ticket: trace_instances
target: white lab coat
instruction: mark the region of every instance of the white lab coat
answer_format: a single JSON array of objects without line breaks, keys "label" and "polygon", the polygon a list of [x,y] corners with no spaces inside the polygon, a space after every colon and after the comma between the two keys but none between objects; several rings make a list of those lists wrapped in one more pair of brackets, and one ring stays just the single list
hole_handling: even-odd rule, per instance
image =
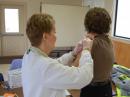
[{"label": "white lab coat", "polygon": [[22,83],[23,87],[24,97],[65,97],[65,89],[80,89],[89,84],[93,77],[93,62],[89,51],[85,50],[82,51],[80,62],[80,66],[78,67],[73,67],[65,66],[71,64],[74,58],[71,53],[66,54],[56,60],[56,59],[49,58],[46,54],[42,52],[38,49],[34,47],[32,47],[30,51],[26,53],[25,54],[23,58],[22,69]]}]

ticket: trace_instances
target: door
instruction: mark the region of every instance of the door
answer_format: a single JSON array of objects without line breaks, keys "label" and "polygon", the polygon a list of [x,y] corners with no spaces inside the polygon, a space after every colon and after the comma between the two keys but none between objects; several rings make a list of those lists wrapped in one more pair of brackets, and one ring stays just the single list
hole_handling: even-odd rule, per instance
[{"label": "door", "polygon": [[4,4],[0,4],[0,26],[1,24],[0,29],[0,56],[12,56],[23,55],[27,47],[27,39],[25,34],[26,18],[26,12],[25,10],[26,8],[24,4],[14,4],[16,5],[12,4],[10,5]]}]

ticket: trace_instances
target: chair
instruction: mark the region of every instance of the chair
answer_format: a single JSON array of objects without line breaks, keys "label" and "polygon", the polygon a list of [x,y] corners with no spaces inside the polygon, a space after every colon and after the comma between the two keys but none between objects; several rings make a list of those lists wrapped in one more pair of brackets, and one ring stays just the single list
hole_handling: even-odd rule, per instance
[{"label": "chair", "polygon": [[2,73],[0,73],[0,82],[4,81],[4,78]]},{"label": "chair", "polygon": [[13,59],[15,60],[11,60],[13,61],[11,62],[9,70],[11,70],[20,69],[22,66],[22,59]]}]

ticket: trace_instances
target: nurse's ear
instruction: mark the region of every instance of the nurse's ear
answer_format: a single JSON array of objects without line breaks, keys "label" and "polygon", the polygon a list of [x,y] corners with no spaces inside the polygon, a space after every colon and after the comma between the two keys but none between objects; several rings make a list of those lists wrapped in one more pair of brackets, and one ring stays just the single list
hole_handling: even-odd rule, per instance
[{"label": "nurse's ear", "polygon": [[51,34],[47,32],[44,32],[43,35],[43,40],[47,40],[50,36]]},{"label": "nurse's ear", "polygon": [[46,40],[47,39],[47,35],[46,34],[48,33],[44,32],[43,35],[43,40]]}]

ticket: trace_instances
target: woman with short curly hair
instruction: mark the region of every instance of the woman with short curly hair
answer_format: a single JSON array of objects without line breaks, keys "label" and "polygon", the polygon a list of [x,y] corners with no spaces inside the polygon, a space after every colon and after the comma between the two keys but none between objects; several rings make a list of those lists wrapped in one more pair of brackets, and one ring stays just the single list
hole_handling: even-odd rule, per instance
[{"label": "woman with short curly hair", "polygon": [[87,32],[87,35],[85,35],[93,40],[92,50],[91,48],[91,53],[94,63],[94,77],[91,83],[87,86],[83,88],[82,88],[80,97],[112,97],[111,79],[110,77],[112,69],[112,66],[114,62],[114,55],[112,43],[110,39],[108,33],[109,35],[110,26],[111,22],[111,18],[108,12],[103,8],[96,7],[91,9],[87,12],[87,13],[85,17],[84,22],[85,28]]},{"label": "woman with short curly hair", "polygon": [[65,89],[80,89],[86,85],[92,80],[93,76],[93,60],[92,60],[90,51],[92,42],[89,39],[83,40],[83,49],[81,53],[80,63],[79,67],[70,67],[73,61],[76,57],[79,52],[78,48],[79,48],[78,44],[73,51],[65,54],[59,58],[55,59],[53,59],[48,56],[53,49],[55,48],[56,38],[56,31],[55,22],[52,16],[48,14],[42,14],[35,14],[30,17],[27,23],[26,32],[26,33],[31,44],[31,47],[25,52],[22,63],[22,82],[24,97],[65,97],[66,95]]}]

